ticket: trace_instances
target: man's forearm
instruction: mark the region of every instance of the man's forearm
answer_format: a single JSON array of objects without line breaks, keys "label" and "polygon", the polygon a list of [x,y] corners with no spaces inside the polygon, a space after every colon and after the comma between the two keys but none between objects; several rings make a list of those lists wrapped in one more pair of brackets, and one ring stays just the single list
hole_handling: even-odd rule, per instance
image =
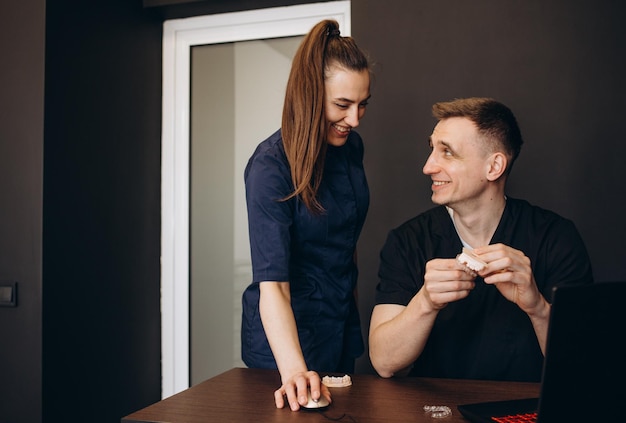
[{"label": "man's forearm", "polygon": [[390,377],[403,374],[419,356],[423,350],[435,320],[437,313],[432,311],[425,312],[416,295],[407,307],[391,304],[382,304],[375,307],[372,316],[372,322],[370,329],[369,345],[371,362],[375,369],[381,377]]}]

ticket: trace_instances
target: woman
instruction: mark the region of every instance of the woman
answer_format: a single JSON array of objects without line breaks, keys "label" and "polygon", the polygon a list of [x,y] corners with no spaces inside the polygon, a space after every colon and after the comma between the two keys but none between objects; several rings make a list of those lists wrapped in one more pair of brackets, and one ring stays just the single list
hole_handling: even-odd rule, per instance
[{"label": "woman", "polygon": [[363,146],[360,136],[354,132],[364,114],[370,94],[370,71],[367,58],[351,37],[341,37],[336,20],[326,20],[317,24],[304,38],[294,58],[286,90],[281,129],[260,144],[250,159],[245,172],[245,178],[253,272],[253,281],[243,294],[242,357],[248,367],[279,369],[282,385],[275,393],[276,407],[283,408],[285,395],[292,411],[307,403],[308,392],[315,401],[323,395],[330,401],[330,392],[321,383],[318,371],[353,373],[355,358],[363,353],[363,344],[355,296],[357,275],[355,259],[356,245],[369,205],[369,192],[362,164]]}]

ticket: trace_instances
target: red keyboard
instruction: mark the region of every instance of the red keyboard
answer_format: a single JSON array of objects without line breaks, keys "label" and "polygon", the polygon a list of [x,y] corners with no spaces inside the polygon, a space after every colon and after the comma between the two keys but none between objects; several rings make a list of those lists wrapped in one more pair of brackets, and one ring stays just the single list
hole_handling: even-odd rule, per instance
[{"label": "red keyboard", "polygon": [[498,417],[492,417],[492,421],[499,423],[532,423],[537,421],[537,412],[532,412],[534,413],[529,413],[513,415]]}]

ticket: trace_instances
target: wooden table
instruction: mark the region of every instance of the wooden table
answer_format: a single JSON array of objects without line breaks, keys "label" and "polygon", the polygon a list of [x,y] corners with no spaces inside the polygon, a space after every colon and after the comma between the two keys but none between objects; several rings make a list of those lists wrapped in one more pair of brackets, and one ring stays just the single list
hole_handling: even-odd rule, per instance
[{"label": "wooden table", "polygon": [[[170,423],[243,422],[263,423],[268,422],[328,422],[332,419],[343,423],[390,422],[426,422],[433,423],[466,422],[455,407],[459,404],[486,401],[533,397],[539,397],[540,384],[535,383],[419,378],[400,378],[384,379],[374,375],[352,375],[353,386],[343,388],[330,388],[333,402],[322,414],[317,411],[306,411],[292,412],[289,408],[277,409],[274,404],[273,392],[280,386],[278,371],[235,368],[127,416],[122,419],[123,423],[166,422]],[[452,410],[452,416],[444,418],[434,418],[423,410],[424,405],[448,405]]]}]

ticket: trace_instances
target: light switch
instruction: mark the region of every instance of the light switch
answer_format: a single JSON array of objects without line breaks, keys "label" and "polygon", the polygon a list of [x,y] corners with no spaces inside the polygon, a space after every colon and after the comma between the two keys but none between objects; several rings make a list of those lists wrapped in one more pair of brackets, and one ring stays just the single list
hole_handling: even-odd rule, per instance
[{"label": "light switch", "polygon": [[4,282],[0,282],[0,306],[9,307],[15,307],[17,304],[17,283],[15,282],[10,283]]}]

